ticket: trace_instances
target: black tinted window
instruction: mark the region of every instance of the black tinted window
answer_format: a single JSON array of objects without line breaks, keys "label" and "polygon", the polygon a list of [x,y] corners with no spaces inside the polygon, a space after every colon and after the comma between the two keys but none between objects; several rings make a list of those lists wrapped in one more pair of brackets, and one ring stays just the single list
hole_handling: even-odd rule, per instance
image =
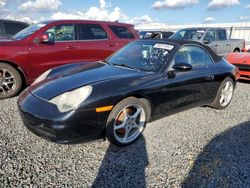
[{"label": "black tinted window", "polygon": [[102,27],[101,25],[95,24],[78,24],[78,39],[81,40],[98,40],[107,39],[108,37],[107,33],[105,31]]},{"label": "black tinted window", "polygon": [[3,34],[2,23],[0,21],[0,34]]},{"label": "black tinted window", "polygon": [[130,32],[128,28],[119,26],[115,26],[109,25],[110,28],[116,36],[120,38],[127,39],[134,38],[133,34]]},{"label": "black tinted window", "polygon": [[219,40],[227,40],[226,33],[226,31],[224,30],[218,30],[218,36]]},{"label": "black tinted window", "polygon": [[27,27],[27,26],[22,24],[16,23],[11,23],[5,22],[4,24],[3,22],[4,29],[5,27],[6,34],[10,35],[14,35],[20,31]]}]

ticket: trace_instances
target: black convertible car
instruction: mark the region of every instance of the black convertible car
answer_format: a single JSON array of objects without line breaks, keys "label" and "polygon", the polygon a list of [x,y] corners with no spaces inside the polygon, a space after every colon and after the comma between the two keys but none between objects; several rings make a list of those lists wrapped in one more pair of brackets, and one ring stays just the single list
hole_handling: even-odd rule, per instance
[{"label": "black convertible car", "polygon": [[59,143],[76,143],[101,138],[106,138],[115,145],[124,146],[132,143],[140,136],[145,127],[146,123],[193,107],[202,106],[210,106],[218,109],[222,109],[228,106],[232,98],[236,82],[237,69],[225,60],[217,55],[207,47],[199,43],[189,41],[159,40],[140,40],[129,44],[104,61],[77,63],[63,66],[49,70],[43,74],[27,89],[19,96],[18,104],[22,118],[28,129],[37,135],[51,141]]}]

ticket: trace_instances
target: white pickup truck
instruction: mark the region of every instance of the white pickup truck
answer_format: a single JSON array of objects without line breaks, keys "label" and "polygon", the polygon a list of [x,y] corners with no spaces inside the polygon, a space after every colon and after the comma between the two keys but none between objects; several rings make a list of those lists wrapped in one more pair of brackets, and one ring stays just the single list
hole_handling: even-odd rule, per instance
[{"label": "white pickup truck", "polygon": [[178,31],[170,37],[170,39],[185,40],[194,40],[202,43],[208,46],[216,53],[221,56],[223,56],[228,53],[231,52],[239,52],[243,49],[245,49],[245,40],[237,39],[229,39],[225,28],[186,28],[186,29],[182,29]]}]

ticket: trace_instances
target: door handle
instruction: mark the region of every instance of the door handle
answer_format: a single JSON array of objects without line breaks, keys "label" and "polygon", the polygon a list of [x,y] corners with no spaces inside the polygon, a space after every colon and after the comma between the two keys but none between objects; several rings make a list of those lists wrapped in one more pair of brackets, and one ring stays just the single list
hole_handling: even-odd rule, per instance
[{"label": "door handle", "polygon": [[115,47],[115,44],[110,43],[106,46],[111,47]]},{"label": "door handle", "polygon": [[68,50],[72,49],[76,49],[76,47],[74,46],[67,46],[66,49],[70,49]]},{"label": "door handle", "polygon": [[209,75],[204,79],[207,81],[213,81],[214,80],[214,76],[213,75]]},{"label": "door handle", "polygon": [[227,44],[228,47],[230,44]]},{"label": "door handle", "polygon": [[214,47],[218,47],[218,45],[214,45]]}]

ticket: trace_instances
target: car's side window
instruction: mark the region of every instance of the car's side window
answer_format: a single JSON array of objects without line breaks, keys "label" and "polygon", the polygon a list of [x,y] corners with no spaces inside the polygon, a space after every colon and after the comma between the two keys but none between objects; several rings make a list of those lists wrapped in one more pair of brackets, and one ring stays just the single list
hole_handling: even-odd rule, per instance
[{"label": "car's side window", "polygon": [[120,26],[109,25],[109,27],[112,31],[118,38],[125,39],[130,39],[134,38],[134,35],[130,32],[128,28]]},{"label": "car's side window", "polygon": [[178,51],[175,57],[175,64],[180,63],[188,63],[192,65],[194,67],[199,67],[208,65],[213,63],[213,62],[210,57],[204,49],[200,47],[196,46],[184,46]]},{"label": "car's side window", "polygon": [[77,24],[78,32],[78,40],[101,40],[108,39],[108,35],[101,25],[97,24],[86,24],[82,23],[84,24]]},{"label": "car's side window", "polygon": [[221,40],[227,40],[226,33],[226,31],[224,30],[218,30],[218,39]]},{"label": "car's side window", "polygon": [[53,35],[55,39],[55,41],[70,41],[74,40],[75,36],[74,38],[74,24],[61,24],[59,25],[53,26],[52,28],[48,29],[45,33]]},{"label": "car's side window", "polygon": [[215,41],[216,37],[216,35],[215,31],[209,31],[205,34],[207,35],[203,38],[205,39],[209,42],[211,42]]},{"label": "car's side window", "polygon": [[3,22],[3,25],[7,34],[12,35],[13,35],[25,28],[27,26],[22,25],[24,24],[15,23]]},{"label": "car's side window", "polygon": [[211,58],[206,51],[202,49],[204,51],[203,56],[204,60],[203,58],[204,62],[204,64],[207,65],[213,64],[213,62]]},{"label": "car's side window", "polygon": [[3,34],[2,23],[0,21],[0,34]]}]

